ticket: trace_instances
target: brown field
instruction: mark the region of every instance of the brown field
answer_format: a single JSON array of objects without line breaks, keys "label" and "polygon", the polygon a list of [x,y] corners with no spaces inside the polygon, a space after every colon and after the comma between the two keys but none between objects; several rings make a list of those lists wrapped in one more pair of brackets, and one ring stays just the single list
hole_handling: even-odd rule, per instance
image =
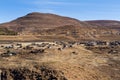
[{"label": "brown field", "polygon": [[[70,48],[66,48],[62,50],[57,50],[59,49],[53,48],[45,49],[45,52],[37,54],[31,54],[29,53],[30,49],[28,50],[16,50],[20,52],[21,53],[15,56],[5,57],[1,57],[0,60],[0,70],[4,75],[6,79],[4,80],[16,80],[20,79],[31,80],[49,80],[47,79],[54,80],[52,79],[59,80],[119,80],[120,78],[120,57],[120,53],[114,54],[106,54],[108,53],[100,54],[97,53],[93,50],[88,50],[84,47],[79,45],[74,45],[74,46]],[[39,77],[39,78],[37,77],[38,75]],[[3,51],[2,49],[1,51]],[[6,74],[8,75],[5,75]]]},{"label": "brown field", "polygon": [[75,39],[68,36],[69,37],[64,36],[60,36],[48,35],[44,36],[40,35],[21,35],[23,36],[18,35],[14,36],[10,36],[0,35],[0,41],[4,41],[2,42],[7,41],[19,41],[17,42],[26,41],[61,41],[59,40],[64,41],[75,41]]}]

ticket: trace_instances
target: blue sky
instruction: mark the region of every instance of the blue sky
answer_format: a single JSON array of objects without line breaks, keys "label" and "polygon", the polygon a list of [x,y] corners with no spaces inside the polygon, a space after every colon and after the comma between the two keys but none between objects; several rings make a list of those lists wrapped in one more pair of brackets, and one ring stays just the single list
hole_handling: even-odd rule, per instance
[{"label": "blue sky", "polygon": [[17,18],[25,15],[31,12],[37,12],[48,13],[52,13],[64,16],[66,16],[74,18],[81,20],[120,20],[120,0],[0,0],[0,23],[7,22],[13,20]]}]

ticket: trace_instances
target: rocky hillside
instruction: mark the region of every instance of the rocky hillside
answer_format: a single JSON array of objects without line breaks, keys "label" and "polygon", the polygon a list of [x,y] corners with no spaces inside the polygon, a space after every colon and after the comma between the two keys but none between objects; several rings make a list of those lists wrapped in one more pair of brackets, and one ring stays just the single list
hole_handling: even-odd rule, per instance
[{"label": "rocky hillside", "polygon": [[[47,44],[43,42],[42,44],[37,44],[33,42],[30,43],[32,44],[25,43],[21,43],[24,44],[23,47],[24,48],[12,48],[8,50],[10,51],[5,51],[5,49],[0,47],[0,66],[1,80],[120,80],[120,46],[98,46],[100,47],[95,46],[89,47],[90,46],[85,46],[78,44],[74,43],[76,44],[70,45],[73,43],[61,42],[57,42],[57,44],[53,45],[52,46],[51,42],[47,42]],[[62,48],[64,47],[62,46],[67,46],[68,45],[69,47]],[[16,45],[16,43],[14,44],[10,44],[12,45]],[[25,46],[24,47],[25,44],[29,44]],[[35,47],[31,48],[33,44],[33,46]],[[40,51],[43,50],[45,51]]]},{"label": "rocky hillside", "polygon": [[95,26],[101,27],[105,27],[115,29],[120,29],[120,21],[108,20],[96,20],[92,21],[85,21],[88,23]]},{"label": "rocky hillside", "polygon": [[107,20],[89,21],[79,21],[79,20],[67,17],[65,17],[53,14],[46,13],[42,13],[35,12],[31,13],[30,13],[24,16],[10,22],[1,24],[0,25],[1,28],[7,28],[9,30],[16,32],[21,35],[32,35],[47,36],[45,35],[54,37],[53,39],[53,41],[55,37],[58,36],[70,37],[71,39],[78,40],[109,40],[113,40],[112,38],[114,37],[114,40],[119,40],[120,32],[120,22],[118,21]]},{"label": "rocky hillside", "polygon": [[32,12],[34,13],[30,13],[24,16],[12,21],[8,23],[7,23],[1,25],[4,26],[8,28],[13,30],[17,30],[18,32],[23,31],[23,32],[26,31],[30,31],[28,32],[33,31],[34,33],[34,29],[36,32],[36,30],[49,29],[62,26],[67,25],[75,25],[84,26],[82,25],[83,23],[75,19],[70,18],[66,17],[59,16],[54,14],[42,13]]},{"label": "rocky hillside", "polygon": [[9,30],[6,28],[2,27],[1,29],[0,27],[0,35],[17,35],[17,32],[10,30]]}]

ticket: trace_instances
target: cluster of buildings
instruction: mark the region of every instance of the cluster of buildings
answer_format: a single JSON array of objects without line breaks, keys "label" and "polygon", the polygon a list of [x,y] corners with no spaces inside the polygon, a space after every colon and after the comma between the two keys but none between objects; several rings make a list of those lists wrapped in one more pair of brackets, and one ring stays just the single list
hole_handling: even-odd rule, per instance
[{"label": "cluster of buildings", "polygon": [[43,48],[41,49],[52,48],[60,48],[65,49],[63,48],[69,47],[67,48],[74,46],[74,45],[89,46],[120,46],[120,41],[108,41],[110,42],[106,41],[87,41],[73,42],[69,42],[57,41],[55,42],[16,42],[4,44],[6,43],[3,44],[0,44],[0,49],[11,49],[9,48],[14,49],[32,49],[32,48],[36,49]]},{"label": "cluster of buildings", "polygon": [[31,50],[30,53],[39,53],[44,52],[45,49],[53,48],[56,49],[60,50],[60,51],[66,48],[70,48],[74,46],[74,45],[87,46],[99,46],[97,47],[102,46],[120,46],[120,41],[109,41],[111,42],[103,41],[89,41],[75,42],[66,42],[60,41],[57,41],[53,42],[16,42],[4,44],[0,44],[0,49],[5,49],[6,51],[7,52],[3,54],[12,55],[16,55],[17,53],[9,51],[10,49],[19,50],[23,49],[24,50]]},{"label": "cluster of buildings", "polygon": [[86,41],[78,43],[81,45],[88,46],[120,46],[120,41]]}]

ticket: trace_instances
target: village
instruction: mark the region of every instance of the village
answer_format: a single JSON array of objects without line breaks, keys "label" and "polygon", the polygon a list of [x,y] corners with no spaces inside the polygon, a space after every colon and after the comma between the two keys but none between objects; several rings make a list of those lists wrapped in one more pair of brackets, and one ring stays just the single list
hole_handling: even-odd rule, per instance
[{"label": "village", "polygon": [[[109,42],[101,41],[88,41],[72,42],[58,41],[48,42],[44,42],[40,41],[42,42],[11,42],[7,43],[3,42],[0,44],[0,60],[1,66],[0,64],[1,75],[3,80],[6,80],[10,78],[11,74],[16,75],[12,77],[15,79],[13,80],[18,80],[16,79],[22,80],[23,78],[28,79],[26,78],[31,78],[30,80],[42,80],[41,78],[47,78],[43,80],[57,80],[56,71],[58,75],[62,75],[62,77],[63,79],[60,80],[67,80],[65,76],[71,72],[71,70],[72,70],[80,72],[80,74],[84,74],[82,73],[89,75],[94,75],[98,74],[97,76],[99,77],[99,74],[103,75],[99,80],[101,80],[103,79],[106,72],[109,73],[108,76],[116,75],[115,77],[111,77],[112,79],[114,78],[118,78],[117,75],[119,75],[119,71],[120,49],[120,41],[113,41]],[[75,80],[79,80],[80,78],[79,74],[77,72],[76,74],[78,79],[73,79]],[[93,73],[93,69],[96,69],[96,71],[95,74],[91,74]],[[99,72],[97,70],[101,70],[105,72],[103,73]],[[72,76],[68,75],[67,77],[72,77],[73,75],[73,73],[72,72]],[[37,73],[37,71],[39,71],[42,73]],[[5,66],[8,69],[4,69]],[[97,80],[98,79],[91,79],[93,80]],[[35,76],[39,75],[39,77],[37,77]],[[33,73],[35,70],[35,74]],[[5,74],[9,74],[8,76]],[[54,65],[55,67],[55,68],[53,67]],[[59,72],[61,72],[63,73],[59,73]],[[40,76],[43,75],[42,77]],[[32,77],[31,76],[32,73]],[[21,76],[22,74],[22,78]]]},{"label": "village", "polygon": [[61,51],[67,48],[71,48],[75,46],[78,47],[76,46],[81,46],[88,50],[90,50],[96,53],[104,53],[113,54],[120,53],[120,41],[113,41],[109,42],[103,41],[91,41],[75,42],[67,42],[59,41],[55,41],[53,42],[19,42],[5,43],[1,43],[0,46],[0,55],[1,57],[5,57],[14,56],[18,54],[23,54],[28,53],[35,54],[44,53],[46,49],[55,49]]}]

